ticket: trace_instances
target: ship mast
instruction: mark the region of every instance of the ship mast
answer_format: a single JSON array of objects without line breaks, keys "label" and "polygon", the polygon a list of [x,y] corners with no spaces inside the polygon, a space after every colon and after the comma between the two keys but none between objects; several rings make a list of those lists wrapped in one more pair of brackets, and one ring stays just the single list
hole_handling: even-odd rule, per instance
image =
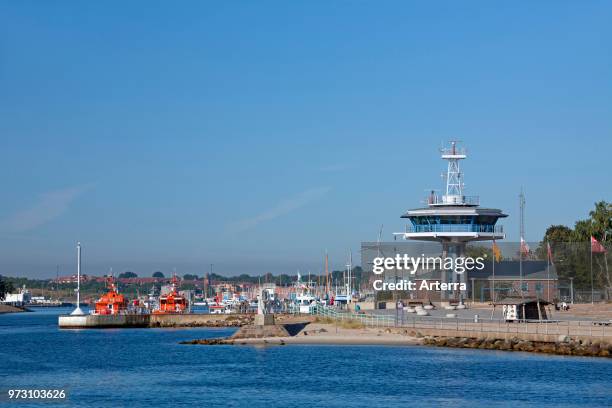
[{"label": "ship mast", "polygon": [[326,283],[326,293],[329,297],[330,289],[329,273],[328,266],[328,254],[326,250],[325,259],[325,265]]}]

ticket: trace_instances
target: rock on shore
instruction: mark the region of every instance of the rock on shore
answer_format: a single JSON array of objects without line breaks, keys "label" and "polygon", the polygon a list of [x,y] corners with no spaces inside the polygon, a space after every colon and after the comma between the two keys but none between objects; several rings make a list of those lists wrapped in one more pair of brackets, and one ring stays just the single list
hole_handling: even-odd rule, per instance
[{"label": "rock on shore", "polygon": [[612,345],[595,341],[573,340],[564,336],[556,342],[543,342],[531,341],[517,338],[507,339],[471,338],[461,337],[451,337],[427,336],[423,338],[423,344],[442,347],[470,348],[511,351],[536,352],[543,353],[564,355],[581,356],[608,357],[612,356]]},{"label": "rock on shore", "polygon": [[0,314],[5,313],[16,313],[29,311],[28,309],[21,307],[14,306],[10,305],[0,304]]},{"label": "rock on shore", "polygon": [[183,341],[178,344],[188,344],[209,345],[230,345],[234,344],[234,341],[226,338],[214,338],[210,339],[198,339],[187,341]]},{"label": "rock on shore", "polygon": [[206,315],[207,318],[202,320],[186,321],[177,322],[172,320],[164,321],[160,321],[158,320],[151,322],[150,326],[153,327],[215,327],[219,328],[230,327],[240,327],[252,324],[253,320],[253,317],[249,315],[234,315],[216,319],[212,317],[214,315]]}]

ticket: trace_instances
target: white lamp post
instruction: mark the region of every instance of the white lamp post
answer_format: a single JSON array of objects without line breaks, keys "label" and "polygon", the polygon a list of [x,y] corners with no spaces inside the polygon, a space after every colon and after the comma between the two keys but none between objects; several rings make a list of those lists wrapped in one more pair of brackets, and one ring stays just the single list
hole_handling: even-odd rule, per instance
[{"label": "white lamp post", "polygon": [[77,244],[77,287],[76,291],[77,295],[77,302],[75,310],[70,314],[72,315],[84,315],[84,312],[81,310],[80,305],[80,286],[81,258],[81,245],[79,241]]}]

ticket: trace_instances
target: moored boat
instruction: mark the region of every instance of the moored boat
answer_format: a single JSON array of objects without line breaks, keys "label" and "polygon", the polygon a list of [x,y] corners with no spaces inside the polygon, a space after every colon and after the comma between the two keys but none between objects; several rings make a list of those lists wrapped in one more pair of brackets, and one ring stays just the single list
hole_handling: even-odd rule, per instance
[{"label": "moored boat", "polygon": [[106,294],[102,295],[99,300],[95,304],[95,308],[92,312],[92,314],[99,315],[115,315],[127,312],[128,302],[124,295],[118,293],[115,283],[113,278],[109,276],[107,279],[107,286],[109,290]]},{"label": "moored boat", "polygon": [[158,306],[153,310],[152,314],[172,314],[183,313],[187,310],[188,306],[188,302],[186,298],[178,293],[177,288],[177,280],[175,275],[172,280],[171,291],[165,294],[161,295],[160,294]]}]

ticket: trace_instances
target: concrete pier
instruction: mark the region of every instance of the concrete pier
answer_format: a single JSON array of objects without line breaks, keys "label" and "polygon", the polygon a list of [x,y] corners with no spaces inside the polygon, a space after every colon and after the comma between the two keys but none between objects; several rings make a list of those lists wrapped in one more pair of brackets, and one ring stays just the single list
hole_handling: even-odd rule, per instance
[{"label": "concrete pier", "polygon": [[230,314],[226,315],[206,314],[183,314],[147,315],[128,314],[126,315],[85,315],[79,316],[65,315],[59,316],[58,323],[60,328],[72,329],[81,328],[130,328],[163,327],[239,327],[253,322],[253,315],[243,314]]}]

